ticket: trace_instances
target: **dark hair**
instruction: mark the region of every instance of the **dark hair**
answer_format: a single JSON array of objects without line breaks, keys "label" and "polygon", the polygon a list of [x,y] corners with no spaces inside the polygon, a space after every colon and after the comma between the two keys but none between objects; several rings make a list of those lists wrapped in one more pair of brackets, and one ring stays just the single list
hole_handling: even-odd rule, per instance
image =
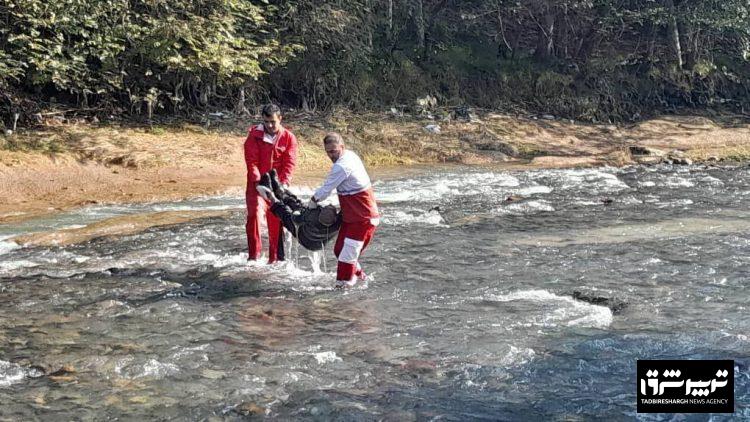
[{"label": "dark hair", "polygon": [[335,207],[331,205],[325,205],[327,206],[319,207],[318,222],[325,227],[329,227],[335,224],[338,217],[337,211]]},{"label": "dark hair", "polygon": [[281,115],[281,111],[279,107],[276,105],[271,103],[271,104],[264,105],[262,108],[262,115],[266,117],[271,117],[275,115]]},{"label": "dark hair", "polygon": [[334,144],[338,145],[343,144],[343,139],[340,134],[339,134],[335,132],[329,132],[324,138],[323,143],[324,141],[324,145],[333,144]]}]

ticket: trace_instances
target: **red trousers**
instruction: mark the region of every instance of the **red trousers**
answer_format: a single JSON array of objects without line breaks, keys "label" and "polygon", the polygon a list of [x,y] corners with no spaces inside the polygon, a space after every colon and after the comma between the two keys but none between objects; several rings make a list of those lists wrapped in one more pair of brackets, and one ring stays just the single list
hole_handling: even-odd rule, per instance
[{"label": "red trousers", "polygon": [[362,272],[359,262],[359,258],[372,238],[377,227],[369,221],[350,223],[344,222],[341,227],[334,248],[334,253],[338,260],[337,269],[337,280],[342,281],[349,281]]},{"label": "red trousers", "polygon": [[261,254],[262,246],[260,232],[260,225],[259,214],[265,211],[266,220],[268,229],[269,249],[269,257],[268,262],[273,263],[279,260],[284,260],[283,256],[279,256],[279,248],[281,229],[281,222],[270,210],[269,204],[259,196],[256,189],[257,183],[248,183],[246,193],[247,215],[246,230],[248,246],[249,259],[254,260],[258,259]]}]

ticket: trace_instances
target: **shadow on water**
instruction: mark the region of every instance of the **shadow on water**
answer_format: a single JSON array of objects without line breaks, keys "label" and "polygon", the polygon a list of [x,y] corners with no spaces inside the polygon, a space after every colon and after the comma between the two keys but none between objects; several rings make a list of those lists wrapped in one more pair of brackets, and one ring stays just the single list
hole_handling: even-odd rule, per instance
[{"label": "shadow on water", "polygon": [[263,285],[261,276],[249,274],[242,277],[238,276],[230,277],[225,275],[220,271],[207,268],[199,268],[180,273],[161,270],[135,269],[131,270],[119,269],[108,270],[112,277],[152,277],[172,283],[176,283],[181,286],[164,292],[141,299],[131,300],[124,298],[111,298],[125,300],[134,306],[139,306],[149,304],[167,299],[179,299],[209,301],[223,301],[237,298],[248,297],[279,296],[285,292],[280,289],[273,289]]},{"label": "shadow on water", "polygon": [[224,275],[222,271],[206,267],[202,267],[183,272],[177,272],[160,269],[140,268],[127,269],[119,268],[110,268],[100,272],[68,274],[55,277],[50,275],[7,278],[0,278],[0,284],[7,283],[21,284],[26,283],[39,283],[56,280],[75,280],[80,284],[113,281],[119,283],[140,280],[159,280],[175,286],[156,294],[140,297],[139,293],[118,294],[114,292],[90,297],[86,300],[75,303],[75,307],[85,307],[108,300],[115,300],[137,307],[169,299],[174,300],[178,299],[208,301],[223,301],[237,298],[248,297],[279,296],[290,292],[286,290],[272,288],[262,283],[263,279],[262,275],[249,273],[230,276]]}]

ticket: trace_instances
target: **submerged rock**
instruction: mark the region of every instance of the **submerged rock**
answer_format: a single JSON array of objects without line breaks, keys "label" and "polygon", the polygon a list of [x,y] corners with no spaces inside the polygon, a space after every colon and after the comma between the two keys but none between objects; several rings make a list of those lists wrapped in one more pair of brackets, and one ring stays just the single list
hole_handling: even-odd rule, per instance
[{"label": "submerged rock", "polygon": [[73,382],[77,381],[77,377],[75,375],[77,372],[75,368],[69,365],[64,365],[59,369],[55,371],[48,374],[49,379],[53,381],[58,383],[65,382]]},{"label": "submerged rock", "polygon": [[264,415],[266,411],[265,407],[260,406],[255,403],[250,402],[246,402],[238,405],[234,410],[241,415],[245,416],[256,415]]},{"label": "submerged rock", "polygon": [[77,372],[75,368],[70,365],[63,365],[61,368],[49,374],[51,376],[57,376],[64,375],[73,374]]},{"label": "submerged rock", "polygon": [[227,374],[223,371],[214,370],[210,369],[204,369],[201,374],[203,378],[212,379],[220,379],[224,378]]},{"label": "submerged rock", "polygon": [[614,298],[610,298],[602,296],[596,296],[578,291],[574,291],[572,294],[573,298],[580,301],[595,305],[604,306],[610,309],[613,314],[618,314],[624,309],[628,306],[628,303],[619,299]]},{"label": "submerged rock", "polygon": [[405,361],[400,365],[401,369],[409,372],[415,374],[431,374],[437,372],[437,366],[436,362],[428,360],[410,359]]}]

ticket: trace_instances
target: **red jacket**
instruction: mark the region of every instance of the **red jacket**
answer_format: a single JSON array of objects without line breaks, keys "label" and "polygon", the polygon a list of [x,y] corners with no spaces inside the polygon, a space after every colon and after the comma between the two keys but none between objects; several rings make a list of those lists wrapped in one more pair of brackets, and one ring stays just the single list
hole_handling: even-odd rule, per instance
[{"label": "red jacket", "polygon": [[264,131],[261,124],[251,127],[247,138],[244,144],[244,152],[247,169],[247,184],[259,182],[261,174],[268,172],[272,168],[276,169],[280,182],[286,184],[291,183],[292,173],[296,165],[297,145],[296,137],[288,130],[282,127],[273,144],[264,141]]}]

